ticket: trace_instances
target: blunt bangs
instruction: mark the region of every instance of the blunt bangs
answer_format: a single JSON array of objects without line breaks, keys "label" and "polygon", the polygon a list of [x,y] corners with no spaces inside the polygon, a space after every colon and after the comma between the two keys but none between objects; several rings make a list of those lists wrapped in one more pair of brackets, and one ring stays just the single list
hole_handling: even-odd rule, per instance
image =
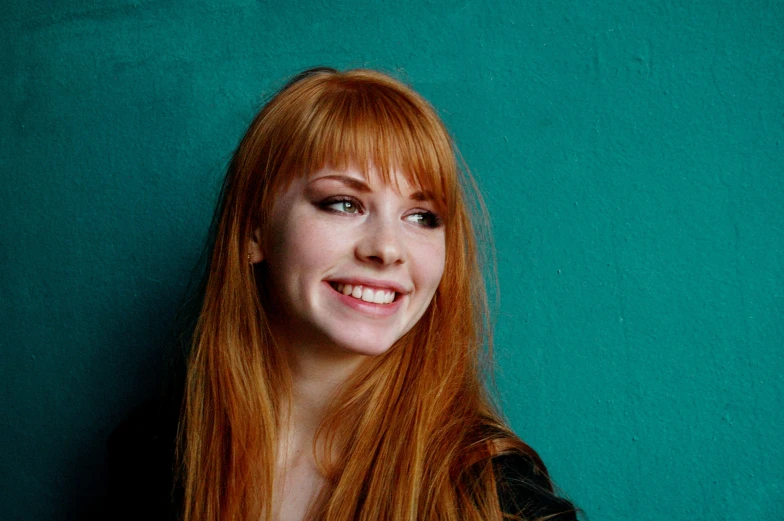
[{"label": "blunt bangs", "polygon": [[370,71],[354,70],[336,74],[317,74],[292,86],[299,114],[287,139],[289,173],[311,174],[327,166],[341,169],[353,166],[359,168],[367,178],[374,168],[386,184],[397,184],[395,173],[400,172],[412,187],[425,193],[446,220],[450,218],[459,186],[457,167],[451,139],[434,110],[426,101],[401,83]]}]

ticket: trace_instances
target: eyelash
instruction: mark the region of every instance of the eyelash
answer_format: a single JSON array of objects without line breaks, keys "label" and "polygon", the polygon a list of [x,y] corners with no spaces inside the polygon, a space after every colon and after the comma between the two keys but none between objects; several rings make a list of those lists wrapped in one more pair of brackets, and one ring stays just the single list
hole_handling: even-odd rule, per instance
[{"label": "eyelash", "polygon": [[[317,206],[323,210],[331,213],[342,214],[351,214],[360,212],[365,210],[360,202],[353,198],[345,196],[337,196],[335,197],[331,197],[318,203]],[[332,207],[341,203],[350,203],[356,206],[356,212],[352,212],[337,210]]]},{"label": "eyelash", "polygon": [[[345,196],[338,196],[327,198],[316,205],[322,210],[331,213],[346,215],[351,215],[363,212],[364,208],[361,202],[354,198]],[[420,210],[406,216],[406,218],[413,216],[422,216],[421,220],[413,223],[422,227],[432,229],[439,228],[443,223],[442,219],[435,213],[427,210]],[[343,203],[349,203],[355,205],[356,211],[352,212],[335,209],[331,207]]]}]

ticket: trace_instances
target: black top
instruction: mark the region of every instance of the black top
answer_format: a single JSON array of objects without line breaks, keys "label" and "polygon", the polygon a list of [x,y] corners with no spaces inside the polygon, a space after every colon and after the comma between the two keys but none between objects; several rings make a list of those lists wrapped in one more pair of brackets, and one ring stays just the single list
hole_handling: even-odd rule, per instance
[{"label": "black top", "polygon": [[[109,507],[112,518],[123,520],[171,521],[178,518],[176,504],[181,491],[172,488],[173,480],[172,472],[177,424],[175,415],[156,412],[154,407],[144,407],[137,410],[112,433],[108,442],[109,492]],[[516,454],[497,456],[493,461],[497,482],[500,505],[503,513],[520,515],[527,519],[549,516],[551,521],[576,521],[576,514],[570,502],[555,495],[546,475],[531,458]]]},{"label": "black top", "polygon": [[546,519],[556,521],[576,521],[576,509],[568,500],[558,497],[554,492],[550,481],[546,474],[531,458],[518,454],[506,454],[493,458],[494,469],[497,477],[497,485],[499,500],[502,512],[509,514],[519,515],[525,519],[552,516]]}]

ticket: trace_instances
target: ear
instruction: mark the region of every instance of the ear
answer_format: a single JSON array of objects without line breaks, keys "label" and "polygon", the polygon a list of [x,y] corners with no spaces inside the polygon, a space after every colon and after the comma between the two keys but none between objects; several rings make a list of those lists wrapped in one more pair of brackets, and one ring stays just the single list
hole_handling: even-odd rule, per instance
[{"label": "ear", "polygon": [[262,233],[260,228],[256,228],[254,231],[253,237],[250,242],[249,253],[249,262],[252,264],[256,264],[264,260],[264,254],[262,248]]}]

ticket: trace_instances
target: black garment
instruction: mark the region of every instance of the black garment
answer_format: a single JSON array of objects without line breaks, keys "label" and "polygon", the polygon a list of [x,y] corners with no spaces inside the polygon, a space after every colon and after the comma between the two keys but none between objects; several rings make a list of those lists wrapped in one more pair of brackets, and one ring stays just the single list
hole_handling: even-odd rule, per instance
[{"label": "black garment", "polygon": [[[174,455],[177,426],[176,415],[162,409],[151,406],[146,406],[137,410],[112,433],[108,443],[109,493],[109,518],[123,520],[168,521],[177,520],[183,491],[174,487]],[[549,480],[532,459],[517,453],[495,457],[493,463],[497,479],[500,504],[503,513],[521,515],[525,518],[532,518],[553,515],[551,521],[577,521],[573,506],[568,501],[554,495]]]},{"label": "black garment", "polygon": [[506,454],[493,458],[494,470],[496,474],[499,499],[502,512],[509,514],[519,515],[525,519],[537,518],[551,516],[548,520],[557,521],[576,521],[576,511],[574,507],[568,500],[561,498],[554,494],[550,480],[531,458],[518,454]]}]

